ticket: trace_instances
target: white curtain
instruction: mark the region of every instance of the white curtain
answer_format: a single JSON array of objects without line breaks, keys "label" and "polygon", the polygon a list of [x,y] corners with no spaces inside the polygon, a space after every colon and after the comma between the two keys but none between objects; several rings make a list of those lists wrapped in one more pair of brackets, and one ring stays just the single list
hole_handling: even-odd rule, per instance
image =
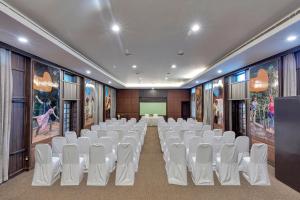
[{"label": "white curtain", "polygon": [[297,94],[297,77],[296,64],[296,60],[294,54],[289,54],[283,57],[283,90],[284,96],[296,96]]},{"label": "white curtain", "polygon": [[111,107],[110,114],[111,118],[115,118],[116,116],[116,90],[111,88]]},{"label": "white curtain", "polygon": [[9,155],[9,146],[11,126],[12,99],[12,90],[13,86],[11,62],[11,52],[4,49],[0,49],[0,183],[4,182],[4,181],[8,180]]},{"label": "white curtain", "polygon": [[204,124],[209,124],[207,125],[211,124],[212,108],[212,89],[207,89],[205,90],[204,91],[204,100],[203,104],[204,102],[203,111],[204,115],[203,116],[203,120]]}]

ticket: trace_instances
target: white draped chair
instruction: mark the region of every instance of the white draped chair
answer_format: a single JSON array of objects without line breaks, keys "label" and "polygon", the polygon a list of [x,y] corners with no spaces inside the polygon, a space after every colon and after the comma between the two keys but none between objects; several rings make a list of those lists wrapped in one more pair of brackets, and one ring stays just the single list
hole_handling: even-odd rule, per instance
[{"label": "white draped chair", "polygon": [[198,136],[195,136],[191,138],[190,139],[188,142],[188,146],[186,150],[186,158],[189,170],[191,170],[191,165],[190,165],[192,160],[192,156],[193,158],[196,154],[197,148],[199,144],[203,142],[203,138],[202,138]]},{"label": "white draped chair", "polygon": [[211,130],[206,130],[204,131],[203,132],[203,137],[204,137],[208,136],[206,135],[215,136],[213,131]]},{"label": "white draped chair", "polygon": [[109,178],[110,172],[110,164],[108,160],[106,158],[106,151],[104,146],[100,144],[94,144],[90,146],[89,155],[90,153],[89,165],[87,181],[87,185],[94,186],[105,186],[107,183]]},{"label": "white draped chair", "polygon": [[138,141],[133,137],[129,136],[125,136],[122,140],[122,143],[127,143],[131,144],[133,151],[133,158],[135,166],[135,170],[138,171],[138,167],[140,152],[138,146]]},{"label": "white draped chair", "polygon": [[210,130],[211,130],[211,125],[203,125],[202,129],[203,131]]},{"label": "white draped chair", "polygon": [[170,157],[166,162],[166,169],[168,181],[169,184],[182,185],[187,185],[187,176],[186,157],[186,150],[184,144],[180,144],[176,143],[170,146]]},{"label": "white draped chair", "polygon": [[56,157],[60,157],[58,158],[62,159],[63,146],[66,144],[67,144],[66,138],[61,136],[55,136],[57,137],[53,137],[52,140],[51,144],[52,146],[52,156]]},{"label": "white draped chair", "polygon": [[84,169],[84,160],[79,155],[79,151],[77,145],[78,144],[68,144],[63,147],[62,172],[61,177],[61,184],[62,186],[75,185],[79,185],[82,179],[83,179]]},{"label": "white draped chair", "polygon": [[214,185],[213,168],[213,147],[209,144],[202,143],[197,146],[197,149],[196,154],[191,160],[191,165],[192,179],[195,185]]},{"label": "white draped chair", "polygon": [[223,130],[221,129],[213,129],[214,135],[215,136],[222,136]]},{"label": "white draped chair", "polygon": [[223,185],[240,185],[240,180],[238,166],[238,154],[234,145],[235,144],[224,144],[221,149],[220,156],[221,157],[217,157],[216,168],[216,172],[218,179],[222,186]]},{"label": "white draped chair", "polygon": [[101,129],[100,125],[92,125],[91,127],[91,131],[96,131]]},{"label": "white draped chair", "polygon": [[33,178],[32,182],[32,186],[51,186],[55,181],[59,179],[60,175],[60,161],[59,157],[52,157],[52,151],[50,145],[46,144],[37,144],[35,147],[35,165]]},{"label": "white draped chair", "polygon": [[223,138],[223,143],[234,143],[235,141],[235,132],[233,131],[226,131],[223,133],[222,140]]},{"label": "white draped chair", "polygon": [[165,161],[169,160],[170,154],[170,148],[172,144],[177,143],[182,143],[181,138],[177,136],[170,136],[172,137],[168,137],[166,140],[166,143],[163,155],[163,157]]},{"label": "white draped chair", "polygon": [[186,147],[187,149],[188,147],[189,141],[192,137],[196,136],[195,131],[185,131],[184,134],[184,139],[183,140]]},{"label": "white draped chair", "polygon": [[86,137],[86,134],[91,130],[87,129],[81,129],[80,134],[80,136],[85,137]]},{"label": "white draped chair", "polygon": [[68,144],[77,144],[77,136],[75,131],[66,131],[65,133],[65,137]]},{"label": "white draped chair", "polygon": [[248,182],[252,185],[270,185],[270,183],[268,171],[267,156],[268,150],[268,146],[265,144],[260,143],[258,144],[253,144],[251,149],[250,156],[251,157],[244,157],[242,162],[243,168],[243,175]]},{"label": "white draped chair", "polygon": [[203,133],[203,142],[206,143],[211,144],[212,146],[214,139],[214,135],[212,133],[208,132],[207,131],[204,135]]},{"label": "white draped chair", "polygon": [[102,137],[98,139],[96,143],[99,144],[103,145],[105,148],[105,155],[107,160],[109,164],[109,169],[111,173],[115,168],[115,163],[117,159],[117,156],[116,147],[114,147],[114,145],[113,141],[111,137]]},{"label": "white draped chair", "polygon": [[85,137],[88,137],[90,141],[91,144],[93,144],[97,141],[98,137],[98,135],[97,131],[88,131],[85,135]]},{"label": "white draped chair", "polygon": [[236,148],[238,153],[238,159],[239,169],[241,172],[242,168],[242,163],[243,157],[248,157],[249,155],[249,137],[245,136],[240,136],[236,138],[235,143]]},{"label": "white draped chair", "polygon": [[135,173],[135,168],[133,148],[131,144],[129,143],[121,143],[118,145],[117,152],[117,163],[116,174],[115,185],[123,186],[124,185],[134,185]]},{"label": "white draped chair", "polygon": [[84,164],[84,169],[86,173],[89,167],[89,151],[90,145],[91,143],[89,138],[87,137],[79,137],[77,142],[79,154],[80,157],[83,158]]}]

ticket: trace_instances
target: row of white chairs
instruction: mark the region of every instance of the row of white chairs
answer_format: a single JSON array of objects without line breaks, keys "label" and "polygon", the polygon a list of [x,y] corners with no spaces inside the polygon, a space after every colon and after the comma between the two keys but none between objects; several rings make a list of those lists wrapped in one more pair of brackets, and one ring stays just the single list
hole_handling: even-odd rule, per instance
[{"label": "row of white chairs", "polygon": [[[84,157],[80,156],[79,150],[77,144],[66,144],[63,148],[62,160],[58,157],[53,157],[51,148],[49,144],[38,144],[35,148],[35,166],[32,184],[34,186],[50,186],[61,177],[61,186],[79,185],[83,178],[84,177],[85,167]],[[110,174],[115,169],[115,163],[106,156],[105,146],[101,144],[92,144],[89,149],[89,166],[87,172],[87,185],[98,186],[104,186],[107,184]],[[130,143],[120,143],[117,148],[118,150],[115,185],[133,185],[135,173],[137,170],[137,165],[134,154],[135,154],[134,149]]]}]

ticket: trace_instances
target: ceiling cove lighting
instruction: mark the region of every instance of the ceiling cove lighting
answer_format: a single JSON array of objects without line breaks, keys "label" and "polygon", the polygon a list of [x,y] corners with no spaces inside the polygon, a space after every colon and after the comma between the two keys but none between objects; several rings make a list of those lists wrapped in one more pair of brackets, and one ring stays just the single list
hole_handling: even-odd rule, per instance
[{"label": "ceiling cove lighting", "polygon": [[222,72],[222,70],[218,70],[217,73],[221,74]]},{"label": "ceiling cove lighting", "polygon": [[173,69],[177,68],[178,67],[174,64],[170,67]]},{"label": "ceiling cove lighting", "polygon": [[22,43],[28,43],[28,39],[24,37],[18,37],[18,41]]},{"label": "ceiling cove lighting", "polygon": [[125,85],[127,89],[128,88],[153,88],[151,87],[158,88],[176,88],[180,87],[185,83],[183,82],[174,82],[172,83],[152,83],[154,84],[150,83],[130,83]]},{"label": "ceiling cove lighting", "polygon": [[135,69],[138,67],[136,65],[132,65],[132,68]]},{"label": "ceiling cove lighting", "polygon": [[121,30],[120,26],[118,24],[114,24],[111,26],[111,30],[115,33],[119,33]]},{"label": "ceiling cove lighting", "polygon": [[182,78],[187,79],[192,79],[199,75],[206,70],[206,67],[200,67],[202,68],[197,68],[190,71],[184,74],[183,74]]},{"label": "ceiling cove lighting", "polygon": [[193,24],[190,29],[193,33],[197,33],[200,29],[200,25],[196,23],[197,24]]},{"label": "ceiling cove lighting", "polygon": [[91,74],[91,71],[90,70],[86,70],[86,74]]},{"label": "ceiling cove lighting", "polygon": [[289,42],[295,41],[297,38],[297,36],[295,35],[292,35],[288,36],[286,40]]}]

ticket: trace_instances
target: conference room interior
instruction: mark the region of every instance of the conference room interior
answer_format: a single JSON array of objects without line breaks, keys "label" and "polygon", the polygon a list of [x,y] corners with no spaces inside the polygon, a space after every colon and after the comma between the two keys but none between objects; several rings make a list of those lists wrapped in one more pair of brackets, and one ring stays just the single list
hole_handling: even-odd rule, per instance
[{"label": "conference room interior", "polygon": [[221,2],[217,0],[163,0],[159,1],[143,0],[122,1],[110,0],[68,1],[46,0],[0,0],[0,199],[177,199],[257,199],[300,200],[300,136],[299,132],[300,102],[300,0],[257,0],[247,1],[225,0]]}]

